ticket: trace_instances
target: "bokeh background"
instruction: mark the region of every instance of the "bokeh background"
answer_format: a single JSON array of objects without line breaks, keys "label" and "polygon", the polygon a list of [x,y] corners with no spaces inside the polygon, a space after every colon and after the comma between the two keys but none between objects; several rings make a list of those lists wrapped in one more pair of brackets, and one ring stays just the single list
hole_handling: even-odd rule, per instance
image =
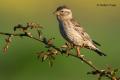
[{"label": "bokeh background", "polygon": [[[61,46],[65,41],[61,36],[59,32],[58,25],[55,15],[53,13],[58,6],[62,5],[66,5],[70,7],[72,9],[74,17],[78,20],[85,29],[91,36],[92,38],[102,44],[103,45],[99,48],[103,51],[109,56],[105,57],[101,57],[96,54],[95,53],[85,49],[82,49],[81,53],[83,54],[91,60],[97,67],[102,69],[103,68],[110,66],[115,68],[119,68],[120,66],[120,0],[0,0],[0,32],[13,32],[12,30],[15,25],[20,23],[21,24],[25,25],[26,22],[34,22],[40,24],[44,26],[44,28],[43,32],[45,36],[51,37],[55,37],[55,43],[57,46]],[[7,53],[5,55],[2,51],[5,42],[4,40],[5,36],[0,35],[0,80],[95,80],[98,78],[97,77],[90,75],[85,74],[87,73],[87,72],[92,70],[89,66],[83,63],[79,60],[72,57],[63,56],[61,55],[56,57],[53,67],[49,67],[48,62],[41,63],[41,61],[36,58],[36,54],[35,53],[45,49],[44,48],[43,45],[36,41],[26,38],[22,39],[18,37],[14,38],[12,43]],[[105,7],[101,6],[95,6],[100,3],[109,3],[116,4],[116,6],[109,6]],[[120,73],[117,74],[120,75]],[[106,80],[108,79],[103,79]]]}]

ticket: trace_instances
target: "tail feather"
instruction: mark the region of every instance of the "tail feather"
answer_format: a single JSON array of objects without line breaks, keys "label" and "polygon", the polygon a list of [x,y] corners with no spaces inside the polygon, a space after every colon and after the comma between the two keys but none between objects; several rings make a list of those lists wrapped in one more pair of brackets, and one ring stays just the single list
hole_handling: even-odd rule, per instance
[{"label": "tail feather", "polygon": [[97,46],[101,46],[101,44],[100,44],[94,40],[92,40],[94,44],[99,45]]},{"label": "tail feather", "polygon": [[106,54],[102,52],[98,49],[93,50],[101,56],[108,56]]}]

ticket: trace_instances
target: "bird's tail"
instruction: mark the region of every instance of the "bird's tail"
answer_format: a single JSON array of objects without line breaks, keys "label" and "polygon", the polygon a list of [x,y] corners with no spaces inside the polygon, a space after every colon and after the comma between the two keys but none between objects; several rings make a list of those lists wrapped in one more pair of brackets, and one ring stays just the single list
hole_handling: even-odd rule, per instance
[{"label": "bird's tail", "polygon": [[97,48],[93,50],[101,56],[106,56],[106,54],[101,51]]},{"label": "bird's tail", "polygon": [[101,44],[100,44],[94,40],[92,40],[93,43],[99,46],[101,46]]}]

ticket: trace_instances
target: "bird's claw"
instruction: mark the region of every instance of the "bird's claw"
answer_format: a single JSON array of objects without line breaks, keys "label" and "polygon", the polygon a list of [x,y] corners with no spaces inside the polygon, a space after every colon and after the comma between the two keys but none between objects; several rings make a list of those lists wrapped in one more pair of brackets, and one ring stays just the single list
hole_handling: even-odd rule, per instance
[{"label": "bird's claw", "polygon": [[83,55],[76,55],[79,57],[83,58],[85,56]]}]

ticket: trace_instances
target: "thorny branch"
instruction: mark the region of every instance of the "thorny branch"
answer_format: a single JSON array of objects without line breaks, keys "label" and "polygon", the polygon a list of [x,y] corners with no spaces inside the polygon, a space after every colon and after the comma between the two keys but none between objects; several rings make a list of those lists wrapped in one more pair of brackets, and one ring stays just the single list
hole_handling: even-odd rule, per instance
[{"label": "thorny branch", "polygon": [[[13,30],[14,30],[14,33],[10,33],[0,32],[0,35],[4,35],[8,37],[5,40],[6,43],[4,48],[3,49],[4,52],[6,52],[9,47],[9,45],[12,41],[12,40],[15,36],[22,37],[27,37],[40,42],[44,44],[47,49],[48,47],[48,50],[46,51],[42,51],[37,53],[37,57],[42,59],[42,61],[48,60],[50,65],[52,66],[53,64],[53,60],[55,60],[55,56],[61,54],[63,54],[71,56],[79,59],[85,63],[93,69],[93,71],[87,73],[90,74],[95,75],[99,75],[98,80],[101,80],[102,77],[106,77],[110,79],[111,80],[120,80],[120,77],[116,76],[116,74],[118,71],[118,69],[115,69],[109,68],[101,70],[99,69],[94,65],[93,64],[93,63],[84,57],[79,56],[75,55],[71,52],[71,49],[74,49],[75,46],[71,45],[73,44],[67,43],[61,47],[59,48],[53,44],[53,39],[55,38],[48,39],[42,35],[42,31],[41,30],[43,27],[41,25],[34,23],[30,23],[30,22],[24,27],[23,25],[19,24],[16,26],[15,26]],[[30,31],[29,30],[29,29],[33,29],[31,30],[35,29],[38,35],[38,37],[34,37]],[[17,30],[21,31],[19,32],[21,33],[16,33]]]}]

